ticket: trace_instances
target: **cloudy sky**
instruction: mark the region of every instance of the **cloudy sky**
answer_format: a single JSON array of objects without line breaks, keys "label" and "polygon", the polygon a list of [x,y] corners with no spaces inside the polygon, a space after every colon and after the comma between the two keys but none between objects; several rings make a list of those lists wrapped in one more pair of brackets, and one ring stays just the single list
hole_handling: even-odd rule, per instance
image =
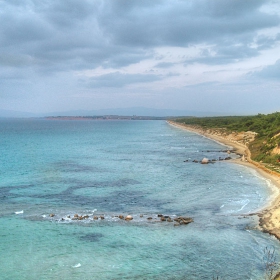
[{"label": "cloudy sky", "polygon": [[265,113],[280,111],[280,0],[54,0],[0,0],[0,109],[5,110],[26,111],[36,113],[75,110],[93,110],[109,108],[145,107],[149,108],[199,111],[228,112],[238,114]]}]

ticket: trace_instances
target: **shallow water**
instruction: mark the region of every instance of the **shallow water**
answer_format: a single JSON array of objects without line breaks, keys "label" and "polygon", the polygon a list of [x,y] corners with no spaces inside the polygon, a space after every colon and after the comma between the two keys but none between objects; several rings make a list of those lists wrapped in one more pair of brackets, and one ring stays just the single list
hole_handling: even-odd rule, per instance
[{"label": "shallow water", "polygon": [[[1,263],[0,270],[1,279],[211,279],[215,276],[225,279],[263,279],[264,272],[263,251],[265,247],[272,246],[279,250],[279,244],[274,238],[255,229],[257,224],[253,217],[243,216],[267,204],[272,193],[267,181],[257,176],[254,170],[225,161],[218,161],[213,164],[203,165],[191,161],[206,157],[212,159],[225,158],[227,148],[201,136],[175,128],[163,121],[59,121],[27,119],[23,120],[0,120],[1,179],[0,184],[0,259]],[[168,215],[173,218],[181,215],[194,218],[194,222],[184,226],[174,226],[173,222],[159,222],[158,214]],[[131,214],[134,219],[128,222],[114,216]],[[72,219],[76,213],[90,217],[81,221]],[[93,220],[95,216],[104,215],[104,220]],[[50,217],[50,212],[56,216]]]}]

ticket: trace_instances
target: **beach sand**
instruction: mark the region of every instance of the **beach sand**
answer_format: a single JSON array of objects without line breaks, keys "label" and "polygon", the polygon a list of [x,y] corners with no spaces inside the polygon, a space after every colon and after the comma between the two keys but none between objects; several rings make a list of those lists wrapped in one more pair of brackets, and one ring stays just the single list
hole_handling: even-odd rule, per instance
[{"label": "beach sand", "polygon": [[[227,135],[217,132],[217,130],[205,130],[201,128],[194,126],[190,126],[182,124],[177,123],[172,121],[168,121],[169,124],[176,127],[197,133],[211,139],[228,146],[232,147],[235,153],[239,154],[242,157],[233,161],[238,164],[241,164],[254,169],[263,177],[269,180],[275,187],[275,194],[270,202],[264,208],[259,210],[251,215],[257,215],[259,218],[259,225],[261,230],[275,236],[280,241],[280,180],[280,174],[272,171],[266,168],[259,163],[252,160],[250,151],[246,145],[241,139],[240,135],[236,135],[236,137],[233,135]],[[244,140],[244,134],[243,137]]]}]

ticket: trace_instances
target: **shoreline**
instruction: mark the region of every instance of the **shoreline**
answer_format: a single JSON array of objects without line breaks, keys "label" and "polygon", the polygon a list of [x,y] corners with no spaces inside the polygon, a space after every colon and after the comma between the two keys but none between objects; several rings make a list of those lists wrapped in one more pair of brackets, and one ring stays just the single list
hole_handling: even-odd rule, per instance
[{"label": "shoreline", "polygon": [[280,174],[272,171],[266,168],[259,163],[252,160],[250,151],[246,145],[239,142],[233,139],[229,139],[221,135],[215,134],[197,127],[195,127],[177,123],[173,121],[167,120],[169,124],[178,128],[190,131],[206,137],[219,143],[233,148],[236,154],[242,155],[241,159],[230,160],[233,162],[253,169],[258,172],[259,175],[265,179],[270,181],[275,187],[277,191],[277,195],[274,195],[270,202],[261,209],[256,211],[257,212],[248,215],[257,215],[259,220],[259,226],[262,231],[269,234],[275,236],[280,242]]}]

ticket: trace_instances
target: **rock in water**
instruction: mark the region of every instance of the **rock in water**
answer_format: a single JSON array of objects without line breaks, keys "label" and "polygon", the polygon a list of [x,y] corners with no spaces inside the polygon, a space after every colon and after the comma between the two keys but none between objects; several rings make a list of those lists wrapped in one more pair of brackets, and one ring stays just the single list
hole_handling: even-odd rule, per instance
[{"label": "rock in water", "polygon": [[133,220],[133,217],[131,215],[127,215],[125,218],[125,220],[130,221],[128,220]]},{"label": "rock in water", "polygon": [[209,163],[209,159],[207,158],[203,158],[201,162],[201,164],[208,164]]}]

